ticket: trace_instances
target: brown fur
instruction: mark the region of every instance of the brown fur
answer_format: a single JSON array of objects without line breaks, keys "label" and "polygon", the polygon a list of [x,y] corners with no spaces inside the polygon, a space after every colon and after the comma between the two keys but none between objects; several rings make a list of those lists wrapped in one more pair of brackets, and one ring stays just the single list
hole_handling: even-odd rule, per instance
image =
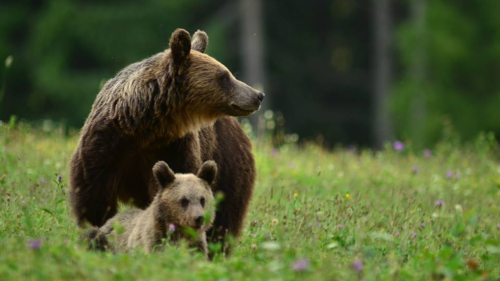
[{"label": "brown fur", "polygon": [[[144,210],[131,210],[118,214],[109,220],[99,229],[94,228],[84,236],[89,243],[89,249],[104,250],[109,248],[114,252],[129,251],[136,248],[141,248],[146,252],[163,249],[163,243],[167,240],[174,243],[182,239],[188,240],[191,246],[197,248],[206,255],[208,254],[206,236],[206,232],[212,225],[215,215],[214,199],[210,185],[214,183],[217,172],[217,167],[214,161],[206,161],[196,176],[192,174],[174,174],[165,162],[161,161],[153,167],[153,173],[160,188],[150,206]],[[190,228],[196,231],[196,238],[182,231],[186,228]],[[169,225],[174,225],[175,231],[169,231]]]},{"label": "brown fur", "polygon": [[127,67],[107,82],[97,97],[81,132],[81,138],[71,161],[70,174],[70,198],[72,210],[80,226],[90,223],[95,226],[101,226],[116,213],[117,201],[129,202],[140,208],[147,208],[158,191],[149,168],[159,160],[167,161],[173,169],[182,173],[195,173],[203,161],[214,160],[219,164],[219,174],[213,192],[222,192],[225,198],[217,214],[213,229],[209,233],[211,242],[224,241],[226,234],[239,235],[252,193],[255,176],[255,168],[250,142],[235,119],[227,116],[238,116],[249,115],[259,108],[264,95],[234,78],[227,68],[209,56],[199,51],[205,51],[208,38],[204,32],[194,33],[192,50],[185,46],[192,46],[187,31],[178,29],[171,36],[170,49]]}]

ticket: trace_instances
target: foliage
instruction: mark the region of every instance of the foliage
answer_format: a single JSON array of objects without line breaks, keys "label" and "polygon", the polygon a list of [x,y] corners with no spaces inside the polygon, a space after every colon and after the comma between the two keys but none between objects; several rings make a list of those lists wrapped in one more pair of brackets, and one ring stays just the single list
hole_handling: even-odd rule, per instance
[{"label": "foliage", "polygon": [[500,276],[500,227],[498,201],[500,197],[500,168],[495,140],[485,134],[470,145],[460,146],[451,139],[439,144],[434,151],[418,152],[407,145],[388,146],[381,152],[346,150],[340,149],[330,152],[310,143],[300,147],[290,142],[283,143],[278,149],[273,149],[265,140],[253,142],[258,170],[258,180],[243,234],[232,257],[226,259],[219,256],[212,262],[205,261],[201,255],[192,254],[185,248],[170,247],[163,253],[148,255],[138,252],[116,255],[87,252],[78,240],[79,232],[67,208],[68,173],[67,164],[76,145],[77,135],[71,131],[68,137],[58,126],[48,123],[42,128],[12,121],[0,125],[0,249],[0,274],[3,280],[47,279],[100,280],[246,280],[416,280],[497,280]]},{"label": "foliage", "polygon": [[[400,135],[415,140],[420,140],[421,145],[428,145],[439,139],[445,125],[451,122],[462,139],[471,140],[481,131],[492,131],[500,134],[500,116],[498,112],[500,105],[500,81],[498,77],[498,63],[500,59],[500,19],[495,12],[500,8],[500,2],[492,0],[479,2],[431,0],[427,2],[421,26],[417,20],[409,20],[398,28],[398,45],[404,74],[396,79],[393,106],[397,128]],[[413,108],[422,98],[423,110],[421,118],[415,118]],[[423,68],[419,76],[418,64]]]}]

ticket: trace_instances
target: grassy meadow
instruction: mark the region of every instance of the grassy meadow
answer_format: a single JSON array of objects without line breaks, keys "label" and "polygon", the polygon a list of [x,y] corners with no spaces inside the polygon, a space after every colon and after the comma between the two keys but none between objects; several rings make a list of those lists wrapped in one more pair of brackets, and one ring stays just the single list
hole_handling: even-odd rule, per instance
[{"label": "grassy meadow", "polygon": [[329,151],[313,144],[298,145],[291,143],[273,149],[267,141],[254,142],[258,173],[256,188],[243,235],[230,258],[217,257],[212,263],[183,247],[168,247],[165,252],[149,255],[140,252],[117,254],[88,252],[79,241],[79,232],[68,208],[68,164],[78,139],[77,132],[64,133],[60,128],[46,125],[32,126],[27,124],[11,122],[0,125],[0,280],[298,280],[500,280],[500,160],[496,141],[489,135],[479,136],[475,142],[463,146],[452,138],[445,139],[431,151],[412,150],[410,143],[390,144],[381,152],[340,149]]}]

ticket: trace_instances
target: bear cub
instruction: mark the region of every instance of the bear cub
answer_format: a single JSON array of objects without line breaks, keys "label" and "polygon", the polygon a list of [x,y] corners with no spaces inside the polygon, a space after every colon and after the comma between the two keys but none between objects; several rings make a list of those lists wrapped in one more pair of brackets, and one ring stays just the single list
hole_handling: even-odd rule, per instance
[{"label": "bear cub", "polygon": [[197,248],[207,256],[206,231],[211,227],[215,217],[215,202],[211,187],[214,183],[217,172],[217,164],[213,161],[206,161],[199,170],[197,174],[175,174],[164,161],[158,161],[153,168],[153,175],[159,188],[158,192],[149,207],[144,210],[135,209],[118,214],[109,220],[100,228],[94,228],[84,235],[85,239],[89,242],[89,249],[102,250],[110,249],[114,252],[130,251],[135,248],[141,248],[147,253],[154,251],[161,251],[166,240],[174,243],[186,238],[190,247]]}]

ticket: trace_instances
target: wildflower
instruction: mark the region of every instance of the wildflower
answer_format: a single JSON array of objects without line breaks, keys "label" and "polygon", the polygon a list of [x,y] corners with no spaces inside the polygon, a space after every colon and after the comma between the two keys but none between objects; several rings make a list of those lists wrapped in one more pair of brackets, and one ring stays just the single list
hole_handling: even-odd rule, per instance
[{"label": "wildflower", "polygon": [[347,148],[347,150],[350,154],[351,153],[355,154],[357,151],[357,150],[356,146],[352,145],[349,145]]},{"label": "wildflower", "polygon": [[398,232],[394,235],[397,237],[401,236],[400,235],[400,232]]},{"label": "wildflower", "polygon": [[363,270],[363,263],[360,261],[354,261],[351,266],[352,266],[353,270],[355,270],[357,272],[362,272]]},{"label": "wildflower", "polygon": [[415,175],[416,174],[419,172],[419,167],[415,165],[414,167],[413,165],[412,171]]},{"label": "wildflower", "polygon": [[443,207],[445,204],[443,200],[438,200],[436,201],[435,202],[435,206],[438,207]]},{"label": "wildflower", "polygon": [[168,229],[169,232],[175,232],[176,228],[174,224],[169,224]]},{"label": "wildflower", "polygon": [[41,248],[41,241],[38,239],[34,239],[29,242],[28,247],[34,250],[37,250]]},{"label": "wildflower", "polygon": [[58,175],[57,180],[60,184],[62,181],[62,175]]},{"label": "wildflower", "polygon": [[463,209],[461,205],[457,204],[455,206],[455,210],[460,213],[464,210]]},{"label": "wildflower", "polygon": [[350,194],[348,193],[346,193],[345,196],[346,199],[350,199]]},{"label": "wildflower", "polygon": [[43,176],[41,179],[41,183],[43,184],[47,181],[46,180]]},{"label": "wildflower", "polygon": [[418,237],[417,236],[417,233],[413,232],[415,233],[412,233],[411,237],[414,238]]},{"label": "wildflower", "polygon": [[22,206],[25,206],[26,204],[25,200],[24,199],[21,203]]},{"label": "wildflower", "polygon": [[261,244],[261,248],[265,250],[272,251],[276,251],[280,249],[281,247],[279,243],[273,241],[269,241]]},{"label": "wildflower", "polygon": [[342,227],[342,225],[340,224],[339,225],[338,223],[337,228],[339,231]]},{"label": "wildflower", "polygon": [[405,147],[403,142],[399,141],[395,141],[393,144],[393,147],[396,151],[401,152],[403,151]]},{"label": "wildflower", "polygon": [[425,149],[423,153],[423,156],[426,158],[430,158],[432,155],[432,153],[430,149]]},{"label": "wildflower", "polygon": [[257,247],[257,245],[256,244],[252,244],[252,249],[256,249]]},{"label": "wildflower", "polygon": [[424,223],[426,222],[422,222],[421,224],[421,228],[424,228],[426,224]]},{"label": "wildflower", "polygon": [[298,193],[294,193],[294,198],[297,198],[298,197]]},{"label": "wildflower", "polygon": [[308,270],[310,267],[310,261],[306,258],[301,258],[303,259],[299,259],[293,262],[292,261],[291,267],[293,271],[299,272]]},{"label": "wildflower", "polygon": [[271,226],[274,226],[278,224],[278,220],[276,219],[272,219],[271,224]]},{"label": "wildflower", "polygon": [[448,172],[447,170],[446,177],[447,178],[449,179],[453,177],[453,171],[449,170]]}]

